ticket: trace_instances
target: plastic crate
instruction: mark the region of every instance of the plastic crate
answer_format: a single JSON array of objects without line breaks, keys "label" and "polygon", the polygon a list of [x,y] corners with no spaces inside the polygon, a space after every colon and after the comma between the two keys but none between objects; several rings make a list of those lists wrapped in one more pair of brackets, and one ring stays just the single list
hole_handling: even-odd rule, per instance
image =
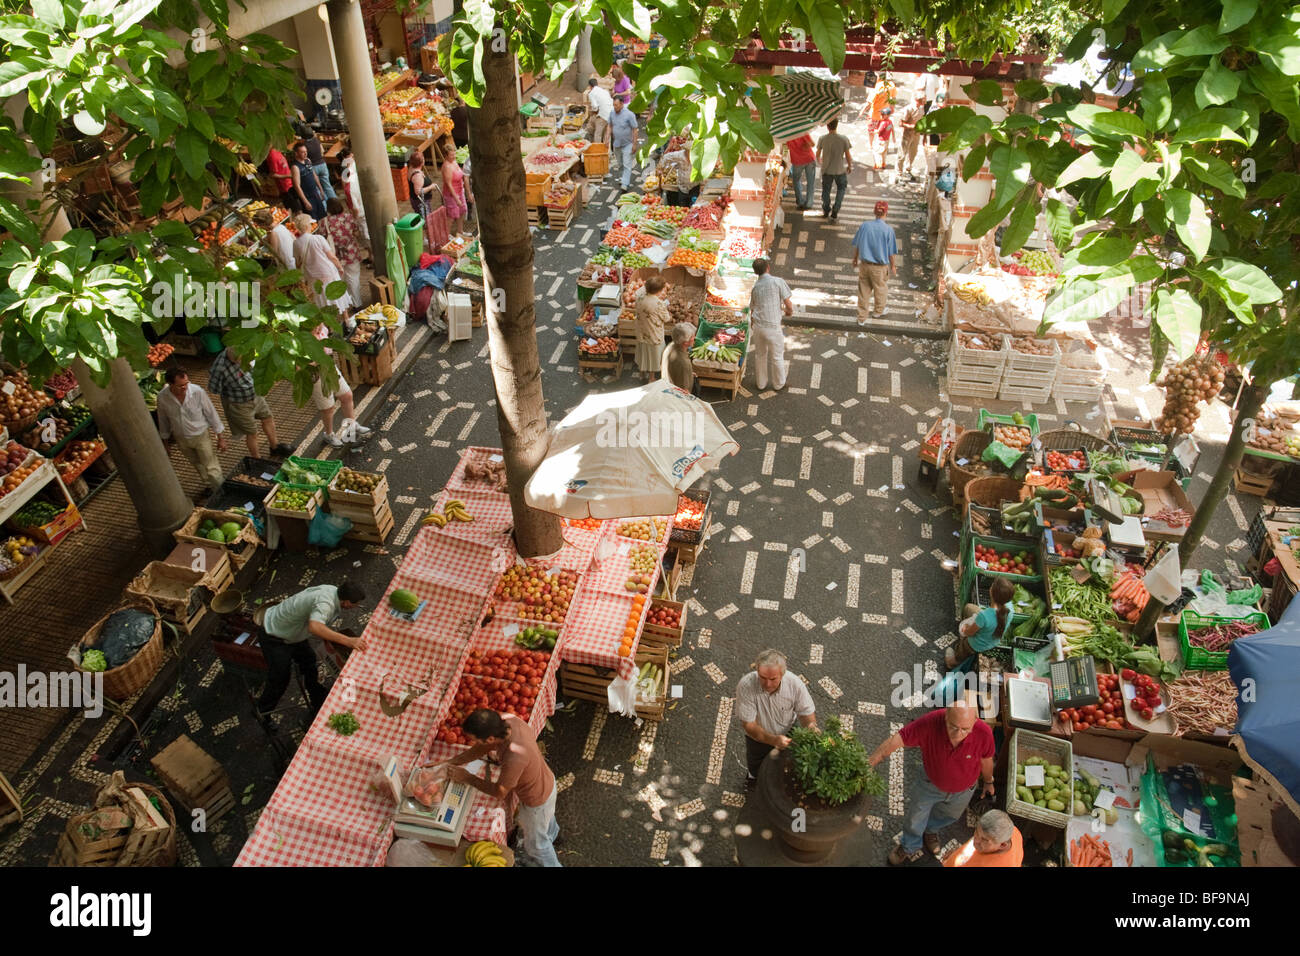
[{"label": "plastic crate", "polygon": [[1268,615],[1261,612],[1254,612],[1240,618],[1225,618],[1200,615],[1185,609],[1179,616],[1179,637],[1184,663],[1187,669],[1218,671],[1227,669],[1228,651],[1208,651],[1191,645],[1189,639],[1189,631],[1202,627],[1233,623],[1244,621],[1258,625],[1262,630],[1271,627]]},{"label": "plastic crate", "polygon": [[711,493],[706,490],[686,490],[679,495],[679,499],[689,499],[703,504],[704,508],[700,529],[683,529],[674,523],[669,536],[670,541],[691,545],[699,543],[710,523],[709,504]]},{"label": "plastic crate", "polygon": [[1032,405],[1046,404],[1051,399],[1052,383],[1050,382],[1044,385],[1025,385],[1008,383],[1005,378],[998,392],[998,400],[1013,402],[1026,402]]},{"label": "plastic crate", "polygon": [[[1007,349],[1006,338],[996,333],[964,333],[953,331],[949,352],[949,368],[972,369],[1003,370],[1007,364]],[[963,345],[960,338],[962,334],[987,340],[992,344],[999,344],[998,348],[990,350],[973,348]]]},{"label": "plastic crate", "polygon": [[[1043,823],[1056,828],[1064,829],[1072,818],[1073,798],[1073,770],[1072,748],[1069,741],[1017,728],[1012,734],[1008,755],[1006,800],[1006,810],[1008,814]],[[1059,765],[1065,770],[1068,789],[1061,801],[1067,808],[1066,813],[1038,807],[1019,798],[1017,791],[1016,778],[1019,764],[1032,757],[1042,757],[1050,763]]]},{"label": "plastic crate", "polygon": [[1021,336],[1003,335],[1006,351],[1006,371],[1013,372],[1045,374],[1050,372],[1054,379],[1060,366],[1061,356],[1059,345],[1054,340],[1046,340],[1051,347],[1051,354],[1041,355],[1019,351],[1014,347],[1014,343]]},{"label": "plastic crate", "polygon": [[[325,479],[319,487],[324,488],[332,481],[343,466],[341,461],[333,460],[320,460],[291,456],[287,460],[292,463],[316,474]],[[274,476],[275,483],[304,487],[300,485],[295,485],[287,478],[281,466]]]},{"label": "plastic crate", "polygon": [[[1042,580],[1041,567],[1035,547],[1025,547],[1025,541],[971,534],[964,556],[969,569],[994,578],[1005,578],[1015,583],[1034,583]],[[976,545],[994,548],[999,551],[1007,551],[1017,554],[1025,551],[1036,569],[1036,573],[1027,575],[999,572],[977,566],[974,557],[974,549]]]},{"label": "plastic crate", "polygon": [[[984,430],[992,424],[1015,425],[1012,414],[1001,414],[991,412],[985,409],[981,409],[977,421],[977,430]],[[1024,426],[1029,427],[1032,436],[1036,436],[1040,433],[1039,421],[1036,415],[1032,413],[1021,413],[1024,420]]]},{"label": "plastic crate", "polygon": [[947,382],[946,391],[949,396],[981,398],[986,399],[997,398],[1001,382],[994,382],[990,384],[956,378],[950,375]]}]

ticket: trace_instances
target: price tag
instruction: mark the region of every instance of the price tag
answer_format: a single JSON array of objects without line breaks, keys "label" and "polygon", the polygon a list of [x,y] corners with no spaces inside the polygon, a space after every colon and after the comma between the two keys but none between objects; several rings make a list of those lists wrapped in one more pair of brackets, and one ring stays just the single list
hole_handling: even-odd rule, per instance
[{"label": "price tag", "polygon": [[498,454],[493,454],[489,456],[489,462],[498,463],[504,460],[502,455]]},{"label": "price tag", "polygon": [[3,386],[0,390],[7,396],[12,396],[17,389],[12,381],[5,381]]},{"label": "price tag", "polygon": [[626,540],[619,543],[617,551],[618,554],[624,556],[630,554],[631,542]]},{"label": "price tag", "polygon": [[253,511],[255,506],[251,500],[242,505],[244,510],[250,513]]},{"label": "price tag", "polygon": [[719,349],[719,344],[716,342],[710,342],[707,347],[707,351],[712,353],[716,353]]},{"label": "price tag", "polygon": [[956,464],[959,466],[964,466],[968,463],[968,459],[962,458],[957,460]]},{"label": "price tag", "polygon": [[729,334],[733,335],[738,334],[738,328],[734,327],[728,327],[725,331]]},{"label": "price tag", "polygon": [[1062,608],[1062,605],[1059,603],[1053,603],[1052,607],[1053,607],[1054,610],[1058,610]]},{"label": "price tag", "polygon": [[1201,830],[1201,816],[1200,812],[1189,807],[1184,810],[1182,815],[1184,823],[1189,831],[1199,834]]},{"label": "price tag", "polygon": [[1094,807],[1099,807],[1103,809],[1108,809],[1112,807],[1116,799],[1116,795],[1113,791],[1102,789],[1098,793],[1093,802]]},{"label": "price tag", "polygon": [[595,339],[589,337],[586,340],[586,344],[589,346],[593,346],[597,344]]},{"label": "price tag", "polygon": [[1026,781],[1025,786],[1032,788],[1043,787],[1045,780],[1045,768],[1039,765],[1025,766],[1025,775]]},{"label": "price tag", "polygon": [[251,637],[250,632],[243,632],[235,639],[234,644],[241,645],[248,641]]},{"label": "price tag", "polygon": [[267,473],[265,472],[261,474],[261,479],[269,481],[275,480],[273,474]]},{"label": "price tag", "polygon": [[[1213,733],[1216,736],[1230,736],[1230,731],[1225,728],[1221,727],[1216,727]],[[1163,704],[1160,710],[1164,709]]]},{"label": "price tag", "polygon": [[980,560],[982,561],[977,562],[977,567],[983,570],[987,570],[988,566],[986,561]]},{"label": "price tag", "polygon": [[1136,688],[1132,685],[1124,682],[1123,687],[1123,695],[1126,701],[1131,701],[1135,699],[1137,695],[1136,692]]},{"label": "price tag", "polygon": [[548,568],[546,572],[547,576],[559,574],[563,569],[558,566],[553,566]]}]

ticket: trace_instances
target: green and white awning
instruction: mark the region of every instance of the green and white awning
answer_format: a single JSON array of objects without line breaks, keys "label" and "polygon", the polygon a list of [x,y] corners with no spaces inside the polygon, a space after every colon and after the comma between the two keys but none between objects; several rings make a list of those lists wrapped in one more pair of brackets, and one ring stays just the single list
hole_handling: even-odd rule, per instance
[{"label": "green and white awning", "polygon": [[839,116],[843,108],[840,81],[821,78],[809,73],[798,71],[785,74],[781,79],[781,89],[771,97],[772,113],[771,132],[774,139],[781,142],[796,138]]}]

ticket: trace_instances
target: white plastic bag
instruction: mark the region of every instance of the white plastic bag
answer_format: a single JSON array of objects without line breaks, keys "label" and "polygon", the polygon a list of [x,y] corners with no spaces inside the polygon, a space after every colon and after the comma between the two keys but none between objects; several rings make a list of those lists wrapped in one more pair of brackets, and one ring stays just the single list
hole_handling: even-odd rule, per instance
[{"label": "white plastic bag", "polygon": [[621,677],[614,678],[607,689],[608,704],[610,712],[636,718],[637,685],[634,672],[632,676],[627,678]]},{"label": "white plastic bag", "polygon": [[1179,556],[1177,543],[1171,543],[1166,552],[1156,564],[1152,566],[1143,579],[1143,583],[1152,597],[1161,603],[1167,605],[1172,603],[1181,595],[1182,587],[1180,580]]}]

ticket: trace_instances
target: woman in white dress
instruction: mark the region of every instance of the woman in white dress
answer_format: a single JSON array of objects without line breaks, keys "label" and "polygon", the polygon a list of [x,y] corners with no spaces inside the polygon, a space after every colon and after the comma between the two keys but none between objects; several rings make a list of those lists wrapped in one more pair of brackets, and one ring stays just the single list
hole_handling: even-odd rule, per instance
[{"label": "woman in white dress", "polygon": [[313,219],[306,214],[298,214],[294,219],[294,223],[300,234],[293,244],[293,255],[306,280],[308,288],[316,305],[322,308],[334,307],[341,316],[346,316],[351,306],[351,296],[345,291],[337,299],[329,299],[326,290],[331,283],[343,281],[342,264],[331,248],[330,241],[323,236],[312,233]]}]

